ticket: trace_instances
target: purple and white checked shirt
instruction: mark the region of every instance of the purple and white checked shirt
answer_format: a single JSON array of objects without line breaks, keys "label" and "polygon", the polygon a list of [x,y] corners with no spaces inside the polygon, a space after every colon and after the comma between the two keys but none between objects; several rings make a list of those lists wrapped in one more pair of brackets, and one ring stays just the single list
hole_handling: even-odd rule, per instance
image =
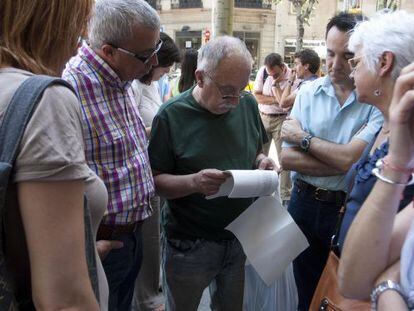
[{"label": "purple and white checked shirt", "polygon": [[144,126],[139,114],[132,91],[130,82],[123,82],[108,64],[87,45],[83,45],[79,50],[78,54],[69,61],[62,77],[74,86],[81,104],[83,119],[83,132],[85,143],[85,151],[87,163],[103,180],[108,190],[109,198],[108,207],[102,222],[110,225],[131,223],[145,219],[151,215],[150,199],[154,194],[154,183],[147,151],[147,140]]}]

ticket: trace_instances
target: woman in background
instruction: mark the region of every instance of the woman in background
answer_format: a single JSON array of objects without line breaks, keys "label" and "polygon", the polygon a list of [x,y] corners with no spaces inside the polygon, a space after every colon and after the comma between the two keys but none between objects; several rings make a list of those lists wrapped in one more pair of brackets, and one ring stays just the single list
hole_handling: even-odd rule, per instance
[{"label": "woman in background", "polygon": [[183,59],[181,65],[181,73],[180,77],[175,79],[172,84],[173,84],[171,92],[172,97],[176,96],[181,93],[191,88],[195,83],[195,72],[197,65],[197,60],[198,54],[197,50],[193,49],[187,49],[184,54]]}]

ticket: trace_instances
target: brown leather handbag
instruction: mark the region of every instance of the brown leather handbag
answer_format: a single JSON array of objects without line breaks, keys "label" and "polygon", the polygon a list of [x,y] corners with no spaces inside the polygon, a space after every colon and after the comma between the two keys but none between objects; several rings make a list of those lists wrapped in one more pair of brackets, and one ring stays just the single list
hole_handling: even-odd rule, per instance
[{"label": "brown leather handbag", "polygon": [[327,263],[322,274],[312,300],[310,308],[311,311],[323,310],[346,311],[371,311],[371,306],[370,301],[365,301],[345,298],[345,297],[341,295],[338,285],[338,277],[337,272],[339,264],[339,259],[333,251],[331,251],[328,258]]}]

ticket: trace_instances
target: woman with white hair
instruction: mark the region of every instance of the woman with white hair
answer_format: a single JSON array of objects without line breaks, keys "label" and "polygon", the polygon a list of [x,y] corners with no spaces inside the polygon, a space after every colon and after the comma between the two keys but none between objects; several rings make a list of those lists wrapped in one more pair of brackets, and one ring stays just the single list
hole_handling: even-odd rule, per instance
[{"label": "woman with white hair", "polygon": [[[338,272],[341,291],[344,295],[359,299],[368,299],[370,292],[374,310],[406,310],[411,307],[413,302],[414,276],[410,269],[414,258],[413,243],[409,241],[401,254],[404,240],[411,241],[414,231],[408,232],[414,216],[414,209],[406,208],[396,215],[401,206],[412,200],[412,195],[406,191],[412,171],[414,155],[412,98],[408,101],[414,81],[414,65],[408,65],[414,61],[414,15],[401,11],[391,13],[380,14],[368,21],[364,21],[356,28],[349,41],[349,49],[355,52],[355,57],[349,61],[352,68],[359,101],[373,103],[384,115],[384,124],[372,149],[379,147],[380,152],[374,151],[376,166],[371,173],[377,178],[372,190],[362,206],[350,228],[345,243]],[[361,180],[372,178],[369,174],[356,176],[356,187]]]}]

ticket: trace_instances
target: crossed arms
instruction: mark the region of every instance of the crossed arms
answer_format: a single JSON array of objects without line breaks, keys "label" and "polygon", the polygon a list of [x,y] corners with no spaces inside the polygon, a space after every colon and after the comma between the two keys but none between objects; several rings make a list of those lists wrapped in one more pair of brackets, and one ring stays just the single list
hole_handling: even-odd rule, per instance
[{"label": "crossed arms", "polygon": [[[366,142],[358,138],[354,138],[347,144],[340,144],[327,141],[313,136],[308,152],[306,153],[299,147],[283,148],[281,156],[282,169],[295,171],[305,175],[316,176],[329,176],[342,175],[346,173],[354,163],[358,160],[367,144]],[[282,140],[298,145],[308,133],[303,130],[298,120],[289,117],[284,123],[282,129]]]}]

